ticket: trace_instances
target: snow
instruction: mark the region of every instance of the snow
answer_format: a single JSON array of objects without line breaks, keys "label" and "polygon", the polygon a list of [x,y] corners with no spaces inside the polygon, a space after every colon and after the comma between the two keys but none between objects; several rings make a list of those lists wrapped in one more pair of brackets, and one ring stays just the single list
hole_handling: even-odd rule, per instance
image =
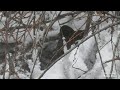
[{"label": "snow", "polygon": [[[78,47],[77,47],[68,54],[61,59],[47,71],[41,79],[77,79],[79,76],[79,79],[106,79],[104,71],[103,73],[103,68],[100,60],[101,60],[97,49],[96,44],[94,37],[92,37],[83,43]],[[107,61],[112,59],[113,57],[114,44],[116,44],[117,38],[120,32],[120,25],[116,26],[114,26],[115,31],[114,31],[112,39],[112,43],[110,40],[111,40],[111,34],[110,32],[111,28],[108,29],[99,33],[99,35],[96,35],[98,46],[102,59],[103,63]],[[45,70],[41,71],[40,68],[40,63],[38,58],[37,57],[36,59],[38,50],[34,49],[33,48],[32,59],[30,59],[26,60],[30,69],[30,72],[19,72],[20,68],[19,66],[15,67],[15,70],[18,74],[19,78],[25,79],[29,79],[30,77],[31,71],[32,71],[35,60],[37,60],[32,76],[33,79],[38,79],[38,78],[44,71]],[[73,20],[65,24],[71,27],[75,30],[81,28],[82,31],[85,27],[85,26],[86,25],[82,26],[84,23],[86,19],[87,18],[83,18],[79,19],[80,16],[84,15],[84,13],[82,13],[79,15]],[[73,17],[69,16],[65,17],[65,18],[55,22],[52,27],[52,30],[48,32],[47,38],[57,35],[59,33],[60,29],[61,26],[59,24],[63,23],[71,19]],[[33,29],[32,29],[25,33],[26,38],[24,43],[26,45],[31,42],[33,41],[31,40],[35,41],[34,37],[36,38],[36,41],[40,41],[38,40],[43,37],[44,30],[42,31],[38,29],[35,36],[34,36],[33,31]],[[120,78],[120,61],[118,60],[116,60],[115,64],[112,75],[115,78]],[[45,14],[45,19],[49,21],[56,17],[56,13],[57,15],[60,11],[54,12],[56,11],[47,11],[46,16]],[[109,77],[111,68],[111,62],[104,64],[105,72],[106,70],[107,77]],[[101,29],[112,23],[112,20],[109,19],[108,22],[109,23],[105,22],[101,23],[99,29]],[[9,35],[8,42],[15,42],[16,35],[16,31],[15,33],[13,36],[13,37]],[[6,67],[5,78],[7,79],[9,75],[8,68],[9,68],[8,61]],[[5,23],[6,18],[4,17],[3,17],[0,23],[0,28],[2,28],[5,26],[1,23]],[[98,16],[94,16],[93,18],[93,22],[94,22],[98,21],[100,17]],[[120,42],[118,46],[118,54],[120,54]],[[64,49],[64,53],[68,52],[69,50],[68,51],[65,45]],[[69,12],[71,11],[64,11],[60,14],[64,14]],[[25,32],[21,33],[17,36],[20,37]],[[27,19],[23,19],[23,22],[26,23]],[[4,37],[0,36],[0,40],[3,40],[3,38]],[[2,64],[0,64],[0,71],[2,68]],[[0,75],[1,80],[2,79],[4,75]],[[20,40],[23,42],[24,41],[24,37]],[[13,76],[10,77],[12,78],[16,78],[15,75]],[[75,46],[76,45],[72,45],[71,48]],[[30,15],[29,12],[26,16]],[[39,15],[35,16],[37,17],[36,20],[39,16]],[[48,26],[49,24],[50,23],[45,24]],[[66,42],[64,41],[63,43],[65,44]],[[16,58],[17,58],[20,56],[18,55]],[[13,24],[16,26],[17,22],[16,24]],[[80,39],[78,42],[80,43]],[[89,36],[91,33],[90,31]],[[110,42],[107,44],[105,43]],[[112,47],[113,45],[113,49]],[[116,67],[116,71],[115,69]]]},{"label": "snow", "polygon": [[[59,77],[56,78],[59,78],[64,79],[62,78],[61,77],[65,77],[65,78],[69,79],[73,79],[78,77],[79,75],[84,73],[83,71],[86,71],[88,70],[87,66],[85,65],[84,60],[86,60],[87,56],[86,58],[88,52],[91,48],[89,47],[93,46],[93,38],[89,40],[83,45],[84,44],[80,45],[80,46],[78,50],[76,49],[78,48],[75,49],[69,54],[64,57],[58,62],[45,74],[43,78],[45,79],[52,78],[55,76],[55,77],[57,76]],[[63,67],[62,74],[61,72],[61,67],[62,67]],[[63,62],[64,62],[62,66],[62,63],[60,64],[60,62],[64,61]],[[78,69],[75,68],[80,68]],[[75,52],[77,51],[77,53]],[[60,68],[60,66],[61,64],[61,66]],[[80,70],[84,70],[82,71]],[[59,76],[61,76],[60,78]],[[82,50],[83,49],[85,50]],[[76,56],[75,54],[76,53]]]},{"label": "snow", "polygon": [[[40,70],[40,62],[38,62],[38,59],[34,68],[34,70],[32,76],[34,79],[37,79],[42,72]],[[31,73],[33,68],[33,64],[32,60],[28,60],[28,64],[31,71]]]},{"label": "snow", "polygon": [[65,75],[63,75],[63,72],[62,67],[63,69],[62,65],[64,62],[62,58],[60,61],[59,61],[52,67],[50,69],[41,79],[65,79]]},{"label": "snow", "polygon": [[[86,60],[87,56],[90,60],[90,57],[88,57],[89,54],[92,49],[92,46],[93,48],[95,42],[94,39],[95,38],[91,38],[81,45],[80,44],[79,50],[78,50],[76,55],[74,56],[75,53],[77,48],[75,49],[68,55],[63,58],[64,60],[64,65],[63,63],[64,70],[63,68],[64,73],[60,73],[64,75],[65,73],[66,78],[75,78],[79,76],[77,75],[76,74],[76,73],[80,75],[80,72],[78,72],[79,70],[76,71],[72,68],[73,60],[75,61],[74,59],[76,59],[76,64],[75,63],[74,67],[79,68],[85,71],[87,71],[87,67],[84,62],[84,60]],[[100,60],[98,53],[96,55],[96,61],[95,65],[94,65],[92,70],[91,70],[87,73],[85,75],[81,73],[81,80],[82,78],[86,79],[90,79],[94,78],[101,79],[101,78],[105,79],[105,74],[104,74],[102,66]],[[100,51],[102,58],[103,62],[107,61],[108,60],[112,59],[113,56],[112,47],[111,43],[108,43],[107,45],[103,47]],[[107,29],[106,31],[100,33],[100,38],[101,38],[100,43],[98,38],[98,44],[99,42],[100,46],[102,46],[111,39],[110,34]],[[57,75],[59,72],[59,69],[53,67],[60,65],[57,62],[56,65],[51,68],[45,75],[51,75],[47,77],[43,77],[46,78],[54,78],[54,76],[56,77]],[[110,72],[109,74],[111,67],[111,63],[109,63],[104,65],[105,71],[106,69],[107,76],[109,76]],[[113,37],[112,39],[115,44],[117,36],[118,35],[117,32],[114,32]],[[102,28],[106,26],[111,23],[106,24],[104,23],[103,23],[100,28]],[[67,50],[68,49],[64,48],[65,52],[67,52]],[[112,75],[115,76],[114,74],[116,74],[114,71]],[[55,73],[53,72],[56,71],[58,72],[57,74]],[[118,64],[117,68],[119,66]],[[92,56],[91,58],[93,58]],[[61,74],[58,75],[59,76]],[[59,78],[61,77],[57,77]]]}]

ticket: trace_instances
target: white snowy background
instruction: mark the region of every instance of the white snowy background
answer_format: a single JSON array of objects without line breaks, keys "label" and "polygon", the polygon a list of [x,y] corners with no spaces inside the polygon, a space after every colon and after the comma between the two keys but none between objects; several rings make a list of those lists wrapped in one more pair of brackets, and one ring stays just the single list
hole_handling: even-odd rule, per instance
[{"label": "white snowy background", "polygon": [[[56,63],[45,73],[41,79],[106,79],[101,62],[99,54],[97,50],[96,44],[94,36],[92,37],[83,43],[78,47],[77,47],[68,54],[62,58]],[[105,30],[96,35],[97,40],[98,44],[98,48],[99,48],[103,63],[109,60],[113,59],[113,51],[115,47],[113,44],[113,50],[112,48],[112,44],[113,43],[109,42],[111,39],[111,34],[110,32],[111,28],[109,28]],[[34,49],[32,56],[33,60],[29,59],[27,62],[29,66],[30,70],[30,72],[23,72],[17,71],[21,68],[19,67],[15,67],[15,69],[17,72],[20,79],[29,79],[30,77],[31,71],[33,67],[34,61],[36,60],[36,56],[38,51],[37,49]],[[83,12],[75,18],[66,24],[67,25],[71,27],[75,30],[79,29],[80,28],[83,30],[85,27],[86,26],[82,24],[84,24],[86,19],[85,17],[81,18],[80,17],[85,14]],[[71,16],[68,16],[55,22],[52,27],[53,30],[48,32],[48,37],[51,37],[56,35],[59,33],[60,27],[59,23],[63,23],[72,18]],[[116,60],[114,65],[113,70],[112,76],[116,79],[119,79],[120,77],[120,61],[118,60]],[[40,64],[39,60],[37,60],[32,76],[33,79],[37,79],[44,71],[45,70],[41,71],[40,68]],[[118,36],[119,36],[119,25],[115,26],[114,25],[115,32],[114,30],[112,40],[115,45],[116,44]],[[54,12],[56,11],[47,11],[46,14],[46,18],[50,18],[48,19],[50,20],[56,16],[60,11]],[[28,32],[26,34],[26,40],[22,39],[22,42],[23,40],[26,46],[27,44],[27,43],[31,42],[31,35],[33,39],[34,37],[32,29],[30,32],[30,36]],[[110,73],[111,67],[112,62],[107,62],[109,63],[105,63],[104,66],[107,77],[109,77]],[[108,18],[108,22],[104,22],[100,24],[98,30],[99,30],[109,25],[110,24],[112,24],[112,20]],[[38,30],[38,31],[35,36],[37,41],[38,40],[43,36],[44,31]],[[99,16],[93,16],[92,21],[93,19],[93,22],[97,21],[99,18]],[[11,42],[14,42],[14,39],[11,37],[9,37],[8,40],[9,44]],[[92,67],[89,63],[90,60],[92,60],[96,63]],[[71,12],[71,11],[64,11],[60,14],[63,14]],[[68,51],[65,45],[64,49],[64,53],[66,53]],[[5,78],[8,78],[8,73],[6,70],[5,76]],[[3,21],[6,20],[5,16],[1,21],[2,23],[6,23]],[[9,67],[8,62],[7,61],[6,69],[7,71]],[[120,42],[118,46],[118,52],[119,54],[120,46]],[[3,28],[3,24],[0,24],[0,28]],[[0,40],[2,41],[3,37],[0,36]],[[4,75],[0,75],[1,80],[3,76]],[[91,35],[91,31],[88,35],[88,36]],[[2,68],[2,64],[1,63],[0,68]],[[25,19],[24,21],[25,23],[27,19]],[[16,34],[16,32],[14,35],[15,38]],[[75,46],[74,44],[71,48]],[[22,33],[18,34],[21,35],[22,35]],[[77,42],[81,42],[80,40]],[[39,14],[38,16],[35,17],[39,17]],[[49,23],[46,24],[49,25]]]}]

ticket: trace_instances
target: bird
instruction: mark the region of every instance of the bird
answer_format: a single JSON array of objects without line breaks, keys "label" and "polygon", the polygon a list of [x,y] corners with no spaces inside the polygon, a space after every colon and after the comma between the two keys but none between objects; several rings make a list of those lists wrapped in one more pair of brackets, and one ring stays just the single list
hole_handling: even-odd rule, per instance
[{"label": "bird", "polygon": [[[72,39],[68,44],[67,42],[67,47],[69,50],[72,44],[75,44],[76,41],[82,39],[84,35],[84,32],[82,30],[76,31],[75,31],[70,27],[66,25],[65,25],[60,28],[60,32],[59,32],[57,40],[47,41],[47,42],[43,48],[43,51],[40,59],[39,59],[41,63],[40,65],[40,69],[43,70],[47,69],[47,66],[48,68],[51,64],[52,63],[58,58],[62,55],[64,54],[64,49],[60,47],[64,46],[63,45],[63,39],[61,38],[65,37],[65,40],[66,42],[70,40],[71,37],[74,37],[76,38]],[[77,37],[75,37],[77,34],[79,34]],[[60,52],[57,52],[58,51]]]},{"label": "bird", "polygon": [[[60,32],[61,32],[63,37],[65,37],[65,41],[67,42],[67,49],[70,49],[72,44],[78,44],[76,42],[77,40],[81,40],[84,36],[84,30],[81,30],[75,31],[70,27],[66,25],[64,25],[60,28]],[[72,38],[73,38],[73,39],[72,40]]]}]

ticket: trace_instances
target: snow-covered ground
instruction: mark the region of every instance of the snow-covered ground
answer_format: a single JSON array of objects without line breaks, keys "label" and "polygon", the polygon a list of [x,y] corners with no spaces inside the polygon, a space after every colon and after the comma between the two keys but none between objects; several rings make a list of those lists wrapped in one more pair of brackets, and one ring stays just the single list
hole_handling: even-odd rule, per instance
[{"label": "snow-covered ground", "polygon": [[[94,36],[92,37],[83,43],[78,47],[77,47],[71,52],[65,56],[61,59],[48,70],[41,79],[82,79],[105,79],[105,73],[106,71],[107,77],[109,77],[111,68],[111,62],[107,63],[104,64],[105,72],[104,73],[103,68],[101,63],[101,59],[97,48],[96,43]],[[114,28],[117,29],[114,31],[112,39],[113,43],[109,42],[111,39],[110,28],[101,32],[100,32],[99,36],[98,34],[96,35],[98,46],[102,59],[103,63],[109,60],[113,59],[113,51],[115,46],[111,44],[116,44],[119,32],[119,26]],[[83,30],[85,27],[85,25],[83,25],[85,22],[86,18],[83,18],[79,20],[78,17],[81,17],[79,16],[81,15],[77,16],[75,20],[73,20],[66,24],[67,25],[71,27],[75,30],[79,29],[80,28]],[[53,29],[53,31],[51,31],[48,33],[48,37],[54,36],[58,34],[60,29],[60,27],[59,23],[61,23],[65,22],[70,19],[71,19],[71,17],[67,17],[63,19],[55,22],[52,27]],[[26,44],[30,42],[36,37],[36,40],[39,40],[43,35],[44,31],[37,30],[39,31],[35,34],[37,35],[35,37],[31,28],[30,33],[28,31],[26,34],[26,38],[25,42]],[[45,71],[41,71],[40,68],[40,64],[39,60],[37,60],[32,76],[32,78],[36,79]],[[118,59],[115,63],[115,65],[117,66],[113,67],[113,71],[112,76],[115,78],[120,78],[120,63]],[[29,64],[30,71],[33,69],[33,65],[36,59],[37,55],[37,50],[34,49],[32,56],[33,60],[29,59],[28,61],[27,59],[28,66]],[[29,79],[31,73],[29,72],[26,72],[22,73],[18,71],[20,67],[16,67],[16,71],[17,71],[19,77],[23,79]],[[101,29],[105,27],[110,24],[111,24],[111,20],[110,19],[108,23],[105,22],[103,23],[99,26],[99,29]],[[51,19],[57,15],[55,14],[54,10],[53,12],[48,12],[48,14],[46,14],[46,18],[49,14],[49,19]],[[100,18],[98,16],[94,16],[92,21],[96,21]],[[11,36],[8,41],[10,42],[14,42],[14,40]],[[64,53],[68,51],[65,45],[64,49]],[[120,54],[119,49],[120,51],[120,42],[119,44],[118,53]],[[8,73],[8,72],[5,73],[6,77],[7,79]],[[2,35],[1,37],[0,35],[0,39],[3,39]],[[7,62],[7,66],[6,71],[8,68],[8,64]],[[16,37],[16,34],[14,34],[14,37]],[[75,46],[73,44],[71,48]],[[1,74],[0,77],[1,78],[3,78]],[[60,12],[58,10],[57,14]],[[62,14],[63,14],[67,12],[63,12]],[[20,37],[22,34],[21,32]],[[83,15],[83,14],[84,13],[80,14]],[[25,39],[21,40],[24,41],[24,40]],[[79,41],[78,41],[79,43],[81,42]],[[0,28],[2,27],[1,25]],[[90,36],[90,33],[89,34]],[[108,42],[110,43],[107,43]]]}]

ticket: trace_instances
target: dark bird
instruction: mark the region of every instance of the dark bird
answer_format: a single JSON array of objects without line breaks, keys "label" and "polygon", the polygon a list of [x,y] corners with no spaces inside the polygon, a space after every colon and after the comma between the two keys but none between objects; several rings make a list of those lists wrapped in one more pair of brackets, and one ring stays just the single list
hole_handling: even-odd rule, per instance
[{"label": "dark bird", "polygon": [[43,49],[43,51],[40,59],[41,65],[40,63],[41,68],[39,69],[44,70],[47,68],[47,67],[51,65],[51,63],[52,63],[58,58],[62,55],[64,54],[64,52],[63,48],[61,48],[63,45],[63,41],[62,37],[65,37],[65,40],[66,42],[70,40],[71,37],[75,37],[76,38],[72,39],[71,40],[68,44],[67,42],[67,47],[69,50],[72,44],[75,44],[76,41],[82,39],[84,35],[83,31],[78,30],[80,31],[75,31],[70,27],[66,25],[65,25],[61,27],[60,32],[58,35],[57,39],[56,37],[57,40],[48,41],[50,40],[48,40]]},{"label": "dark bird", "polygon": [[77,44],[75,42],[78,40],[82,39],[84,35],[84,30],[81,30],[75,31],[70,27],[66,25],[65,25],[61,27],[60,31],[62,34],[64,38],[65,36],[65,41],[68,42],[67,45],[67,49],[71,49],[70,48],[72,44]]}]

